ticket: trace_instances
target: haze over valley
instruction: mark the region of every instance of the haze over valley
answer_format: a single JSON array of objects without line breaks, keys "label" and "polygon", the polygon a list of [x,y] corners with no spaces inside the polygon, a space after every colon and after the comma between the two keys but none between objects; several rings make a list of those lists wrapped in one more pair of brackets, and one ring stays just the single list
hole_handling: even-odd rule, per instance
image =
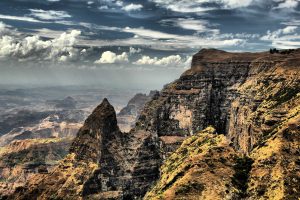
[{"label": "haze over valley", "polygon": [[300,0],[88,0],[0,0],[0,200],[177,200],[241,200],[289,200],[300,199],[300,7]]}]

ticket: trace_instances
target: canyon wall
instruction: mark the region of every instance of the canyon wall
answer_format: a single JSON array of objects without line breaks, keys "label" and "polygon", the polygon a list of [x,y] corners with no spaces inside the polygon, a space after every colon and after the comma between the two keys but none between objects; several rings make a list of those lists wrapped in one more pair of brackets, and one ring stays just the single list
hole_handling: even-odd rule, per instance
[{"label": "canyon wall", "polygon": [[[169,169],[168,160],[174,158],[181,160],[184,158],[176,156],[178,148],[194,159],[191,164],[198,166],[209,164],[205,169],[214,166],[219,175],[212,175],[216,181],[226,179],[215,199],[222,199],[222,195],[228,199],[243,198],[256,199],[260,196],[265,196],[265,200],[278,194],[299,197],[297,184],[299,180],[297,155],[299,155],[299,143],[297,139],[299,131],[299,80],[300,50],[293,51],[288,54],[250,53],[233,53],[212,49],[203,49],[193,57],[192,67],[177,80],[167,85],[161,92],[154,95],[151,101],[146,104],[140,115],[135,127],[127,133],[123,133],[118,129],[115,111],[106,99],[97,107],[80,130],[71,148],[70,153],[57,169],[50,175],[39,178],[23,187],[10,198],[25,199],[34,194],[36,198],[45,197],[51,193],[57,199],[76,196],[85,199],[141,199],[152,186],[156,183],[153,190],[146,197],[153,199],[159,197],[168,199],[172,192],[167,189],[177,186],[188,171],[182,170],[182,165],[174,166],[169,172],[163,169]],[[212,143],[205,149],[196,146],[193,151],[187,146],[181,146],[182,142],[193,136],[202,137],[201,131],[210,126],[214,127],[216,131],[211,131],[207,137]],[[206,196],[214,191],[208,179],[205,184],[205,173],[199,176],[197,184]],[[221,159],[223,150],[229,153],[225,155],[233,162],[226,165],[227,171],[221,176],[224,163]],[[179,175],[164,187],[166,183],[164,178],[181,171]],[[290,159],[281,159],[285,152],[291,152]],[[58,177],[63,177],[57,184],[54,180]],[[289,172],[288,178],[283,176],[285,171]],[[70,168],[79,174],[70,173]],[[57,189],[57,188],[72,188],[72,190]],[[193,158],[197,150],[199,155]],[[222,136],[215,138],[216,133]],[[200,146],[206,144],[199,142]],[[86,165],[88,170],[83,170]],[[232,190],[227,190],[233,185]],[[276,174],[275,178],[270,174]]]}]

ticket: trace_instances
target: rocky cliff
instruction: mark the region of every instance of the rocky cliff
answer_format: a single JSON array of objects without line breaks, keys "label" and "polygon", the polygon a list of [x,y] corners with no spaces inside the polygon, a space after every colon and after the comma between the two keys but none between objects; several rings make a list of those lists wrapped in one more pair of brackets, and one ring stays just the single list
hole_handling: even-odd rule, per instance
[{"label": "rocky cliff", "polygon": [[51,174],[42,176],[37,176],[31,179],[26,186],[19,188],[10,199],[42,199],[51,197],[55,199],[75,199],[79,198],[86,199],[109,199],[113,198],[118,199],[132,199],[136,197],[141,198],[148,188],[158,177],[158,169],[160,160],[157,147],[158,143],[151,134],[142,130],[128,133],[123,133],[118,129],[115,110],[105,98],[103,101],[86,120],[83,126],[78,133],[70,148],[70,152],[60,164]]},{"label": "rocky cliff", "polygon": [[37,174],[47,174],[51,172],[54,167],[58,164],[59,160],[63,159],[67,154],[72,141],[71,138],[55,138],[49,139],[29,139],[25,140],[15,141],[8,145],[0,148],[0,199],[3,198],[13,192],[17,188],[22,186],[30,179]]},{"label": "rocky cliff", "polygon": [[144,105],[152,99],[152,97],[159,93],[157,92],[159,91],[150,91],[150,93],[148,95],[140,93],[136,94],[133,98],[129,100],[128,104],[123,108],[120,111],[117,115],[118,125],[123,132],[129,132],[134,126],[143,109]]},{"label": "rocky cliff", "polygon": [[[13,198],[21,199],[32,198],[47,198],[51,193],[57,200],[65,197],[89,199],[142,199],[147,191],[146,199],[195,199],[195,195],[207,199],[296,199],[300,197],[299,182],[299,117],[299,100],[300,50],[291,51],[286,54],[265,52],[259,53],[233,53],[212,49],[203,49],[193,57],[191,69],[185,72],[179,79],[168,85],[158,94],[154,95],[151,101],[146,104],[134,128],[128,133],[122,133],[117,126],[116,113],[106,99],[95,110],[80,130],[70,150],[70,154],[56,170],[53,174],[32,181],[14,194]],[[207,127],[215,127],[203,131]]]}]

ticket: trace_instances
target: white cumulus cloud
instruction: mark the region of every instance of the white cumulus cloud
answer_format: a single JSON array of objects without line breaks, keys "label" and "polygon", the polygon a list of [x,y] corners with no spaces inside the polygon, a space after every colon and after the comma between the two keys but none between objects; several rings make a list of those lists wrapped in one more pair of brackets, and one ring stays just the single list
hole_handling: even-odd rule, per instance
[{"label": "white cumulus cloud", "polygon": [[134,54],[142,52],[142,49],[138,48],[136,49],[133,47],[129,47],[129,54]]},{"label": "white cumulus cloud", "polygon": [[191,57],[183,58],[179,55],[172,55],[165,57],[160,58],[156,57],[152,57],[144,55],[142,57],[132,64],[139,65],[144,65],[155,66],[159,66],[178,67],[185,67],[188,65],[190,65]]},{"label": "white cumulus cloud", "polygon": [[[17,37],[14,35],[5,34],[0,36],[0,58],[14,58],[18,60],[29,60],[33,59],[42,60],[65,61],[77,57],[78,51],[74,46],[77,41],[77,37],[82,33],[77,30],[71,30],[73,31],[63,33],[55,39],[45,40],[41,39],[38,35],[28,36],[21,38]],[[2,30],[4,25],[0,23],[0,29]]]},{"label": "white cumulus cloud", "polygon": [[142,9],[144,7],[140,4],[131,4],[133,3],[129,4],[123,7],[122,9],[128,12],[133,11],[138,11]]},{"label": "white cumulus cloud", "polygon": [[103,52],[100,59],[95,61],[96,64],[106,64],[121,63],[128,62],[128,54],[125,52],[121,53],[123,54],[118,55],[115,53],[110,51],[106,51],[104,52]]},{"label": "white cumulus cloud", "polygon": [[291,9],[296,8],[299,4],[299,0],[274,0],[275,2],[279,2],[278,6],[273,9]]}]

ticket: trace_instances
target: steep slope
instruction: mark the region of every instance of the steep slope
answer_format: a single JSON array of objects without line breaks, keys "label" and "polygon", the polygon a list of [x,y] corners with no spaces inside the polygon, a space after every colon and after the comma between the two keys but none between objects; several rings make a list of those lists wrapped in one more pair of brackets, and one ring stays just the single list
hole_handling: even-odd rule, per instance
[{"label": "steep slope", "polygon": [[[229,101],[227,106],[222,105],[223,99],[218,97],[216,101],[211,99],[221,94],[220,87],[214,88],[210,95],[209,100],[205,105],[212,106],[206,117],[206,112],[201,111],[203,120],[212,120],[209,123],[219,128],[219,130],[223,130],[235,151],[249,156],[253,163],[246,175],[250,177],[242,186],[238,199],[297,199],[300,197],[299,182],[299,148],[300,144],[299,135],[300,128],[299,117],[300,89],[299,50],[295,50],[292,54],[286,55],[281,54],[277,55],[257,54],[258,58],[249,63],[246,77],[242,82],[238,82],[226,89],[226,94],[234,95],[234,99],[226,95],[226,101]],[[164,177],[172,176],[172,171],[167,173],[163,170],[171,164],[167,160],[164,167],[161,168],[161,178],[148,195],[148,199],[154,199],[162,195],[161,199],[171,199],[167,196],[177,191],[171,188],[163,190],[158,190],[165,182]],[[197,60],[197,55],[194,59],[194,68],[184,74],[193,74],[193,79],[203,72],[202,66],[204,64]],[[229,197],[225,194],[218,197],[206,194],[202,199],[235,199],[234,196]],[[209,53],[218,60],[220,59],[220,51],[208,50]],[[157,121],[160,123],[170,122],[169,117],[170,109],[165,113],[169,116]],[[193,192],[187,192],[182,196],[186,199],[193,199]],[[172,103],[169,100],[168,104],[164,103],[159,107],[163,108],[170,108]],[[219,67],[227,67],[229,66],[219,61],[215,64]],[[177,121],[173,121],[171,125],[176,128],[170,129],[178,131]],[[173,84],[176,88],[185,75],[183,75],[180,79]],[[206,178],[204,176],[197,177],[195,181],[200,181]],[[170,158],[174,156],[181,158],[180,153],[176,152]],[[241,166],[235,169],[233,166],[226,166],[232,170],[241,169]],[[181,93],[194,89],[194,87],[190,89],[181,89]],[[228,81],[232,80],[231,75],[222,81]],[[210,159],[219,157],[213,154],[211,154]],[[232,174],[226,174],[226,178],[233,177]],[[206,179],[205,184],[209,184],[211,179]],[[224,57],[228,58],[231,54],[225,53]],[[203,158],[198,158],[197,162],[203,162]],[[218,161],[214,160],[214,165],[218,166]],[[175,181],[174,185],[175,189],[179,185]],[[168,95],[165,99],[173,98],[173,96]],[[180,107],[183,103],[179,102],[176,107]],[[190,147],[185,147],[184,151],[188,151]],[[191,178],[186,180],[191,182],[195,180]],[[203,101],[203,98],[198,98],[197,101]],[[198,120],[192,120],[193,123],[198,123]],[[193,125],[192,123],[189,130],[193,130]],[[235,59],[238,55],[230,56]],[[215,120],[210,118],[218,116]],[[196,109],[191,113],[197,113]],[[221,167],[215,171],[224,169]],[[198,104],[192,103],[193,107]],[[210,60],[210,56],[205,60]],[[197,91],[197,95],[202,92]],[[201,125],[206,123],[202,121]],[[188,170],[183,173],[189,173]],[[183,133],[187,134],[188,130]],[[208,85],[212,83],[208,81]],[[184,144],[180,149],[184,148]],[[202,106],[197,109],[202,109]]]},{"label": "steep slope", "polygon": [[299,160],[300,152],[300,106],[300,100],[299,97],[288,104],[296,106],[290,109],[285,119],[283,119],[281,123],[268,134],[267,139],[260,143],[250,154],[251,157],[254,161],[253,167],[250,173],[249,190],[248,188],[249,199],[300,199],[300,164]]},{"label": "steep slope", "polygon": [[117,198],[118,199],[140,197],[145,193],[148,187],[153,181],[157,179],[158,171],[158,165],[159,155],[154,153],[156,141],[152,141],[151,135],[143,131],[139,131],[131,134],[120,132],[117,123],[116,114],[113,108],[105,98],[103,101],[86,120],[83,126],[79,131],[75,139],[70,148],[69,154],[51,174],[41,176],[37,176],[31,179],[27,185],[18,189],[15,194],[9,197],[12,199],[42,199],[46,198],[63,199],[81,199],[101,199]]},{"label": "steep slope", "polygon": [[238,155],[230,145],[224,135],[218,135],[213,127],[209,127],[184,141],[179,149],[174,152],[166,161],[161,168],[161,177],[159,181],[155,186],[145,197],[145,199],[230,199],[238,197],[238,190],[231,180],[235,173],[234,166],[238,157]]},{"label": "steep slope", "polygon": [[[232,53],[211,49],[203,49],[193,57],[192,65],[191,69],[185,72],[179,79],[168,85],[160,92],[160,96],[147,104],[146,105],[137,123],[138,128],[145,129],[151,132],[156,132],[166,146],[165,148],[174,151],[173,147],[185,137],[204,129],[210,125],[216,127],[217,131],[229,136],[234,141],[236,148],[246,153],[250,151],[260,140],[263,123],[269,121],[263,119],[255,120],[253,113],[259,118],[265,116],[259,115],[262,109],[265,113],[269,108],[263,106],[267,103],[265,100],[274,101],[286,101],[296,96],[299,91],[299,61],[297,58],[300,54],[300,49],[288,54],[250,53]],[[284,109],[280,109],[280,103],[273,106],[274,113],[274,117],[279,119],[284,118]],[[250,128],[251,124],[248,120],[253,120],[255,127]],[[279,109],[276,115],[276,108]],[[172,144],[168,143],[172,140]]]},{"label": "steep slope", "polygon": [[136,94],[133,98],[129,100],[128,104],[123,108],[120,111],[117,115],[118,125],[123,132],[129,132],[134,126],[139,116],[143,109],[144,105],[152,99],[152,97],[158,93],[158,91],[150,91],[150,93],[148,95],[140,93]]},{"label": "steep slope", "polygon": [[[68,198],[99,199],[141,199],[157,180],[146,199],[168,199],[177,198],[194,199],[195,195],[213,199],[268,199],[299,198],[299,137],[299,81],[300,50],[290,51],[286,54],[265,52],[259,53],[231,53],[213,49],[203,49],[193,57],[192,67],[177,80],[167,86],[149,102],[145,106],[134,128],[128,133],[122,133],[117,126],[116,115],[112,106],[105,100],[98,106],[80,130],[70,150],[70,154],[52,174],[37,178],[17,192],[12,198],[26,199],[31,198],[48,198],[54,195],[56,199]],[[216,133],[211,128],[201,131],[210,126],[215,127]]]},{"label": "steep slope", "polygon": [[4,147],[0,148],[0,198],[11,193],[18,187],[22,186],[36,174],[46,174],[50,172],[57,165],[59,161],[67,155],[72,139],[68,138],[58,139],[34,139],[18,141],[15,141],[8,145]]},{"label": "steep slope", "polygon": [[18,117],[10,118],[10,123],[16,125],[14,128],[4,135],[0,136],[0,147],[8,144],[13,141],[18,140],[30,139],[47,138],[60,137],[58,138],[67,137],[75,137],[84,120],[85,113],[80,110],[64,110],[60,111],[49,111],[47,115],[42,117],[35,121],[32,121],[31,124],[22,124],[21,126],[17,126],[15,122],[19,121]]},{"label": "steep slope", "polygon": [[19,188],[17,192],[10,199],[39,199],[48,198],[61,199],[68,198],[72,199],[81,197],[84,184],[98,167],[98,162],[101,156],[101,152],[104,142],[106,142],[108,137],[114,132],[118,132],[119,130],[117,126],[116,115],[113,107],[112,107],[105,98],[103,101],[86,120],[84,124],[80,129],[70,148],[69,154],[66,157],[50,175],[41,176],[37,176],[31,179],[25,187]]}]

